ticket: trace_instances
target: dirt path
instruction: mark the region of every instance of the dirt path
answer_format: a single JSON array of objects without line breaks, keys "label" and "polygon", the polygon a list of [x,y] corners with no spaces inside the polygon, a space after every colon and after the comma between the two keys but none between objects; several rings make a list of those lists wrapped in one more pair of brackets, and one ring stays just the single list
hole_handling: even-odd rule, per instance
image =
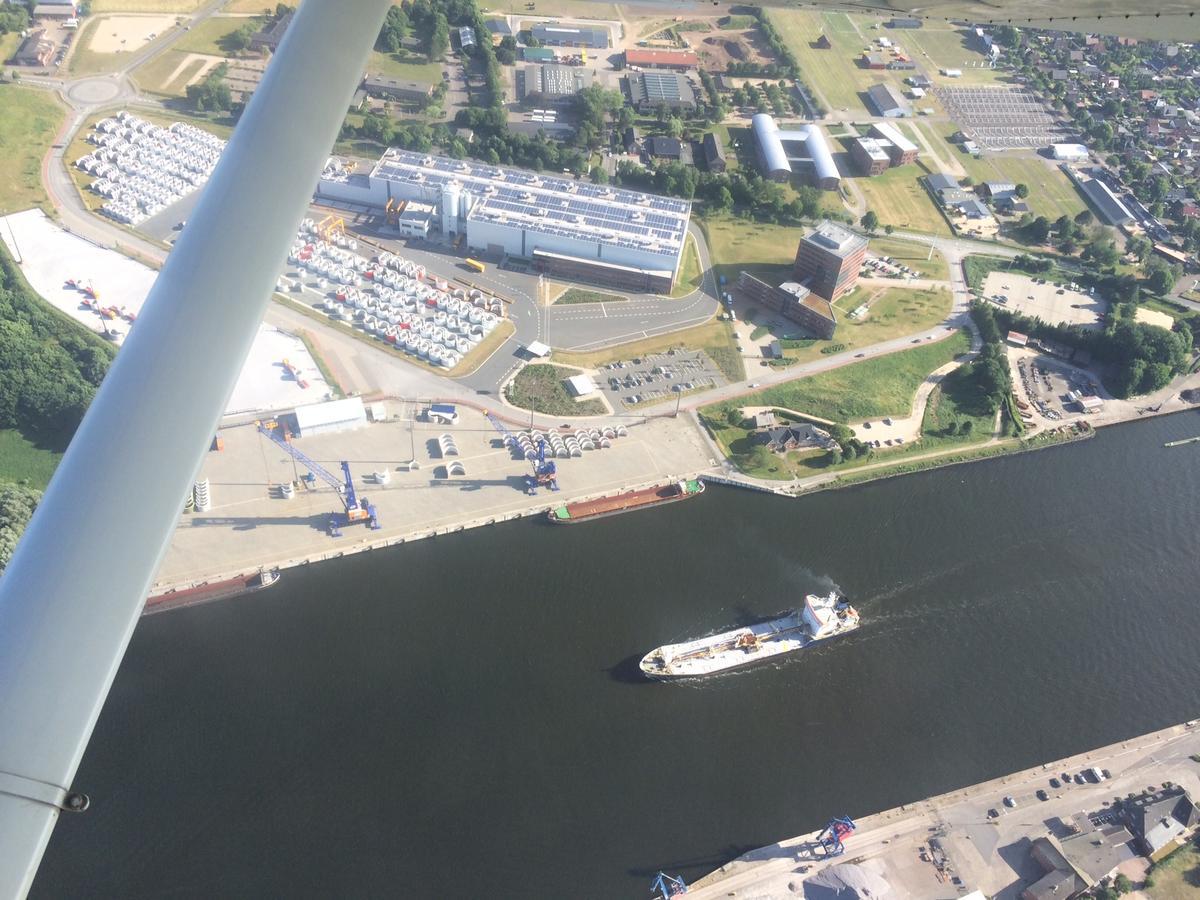
[{"label": "dirt path", "polygon": [[911,130],[925,151],[936,163],[939,170],[958,178],[967,177],[966,169],[954,158],[944,158],[933,148],[933,142],[925,131],[919,124],[913,123]]}]

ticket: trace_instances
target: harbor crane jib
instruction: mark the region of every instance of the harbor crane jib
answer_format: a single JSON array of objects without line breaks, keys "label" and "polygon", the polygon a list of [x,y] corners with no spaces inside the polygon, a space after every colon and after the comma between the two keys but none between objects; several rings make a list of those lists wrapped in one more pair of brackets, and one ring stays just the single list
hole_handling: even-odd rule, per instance
[{"label": "harbor crane jib", "polygon": [[849,817],[843,816],[831,819],[825,829],[818,837],[818,842],[827,857],[840,856],[845,850],[843,840],[849,837],[857,827]]},{"label": "harbor crane jib", "polygon": [[682,878],[671,876],[659,871],[651,884],[651,890],[656,900],[669,900],[687,893],[688,889]]},{"label": "harbor crane jib", "polygon": [[[555,492],[559,490],[556,478],[556,463],[552,460],[547,460],[545,456],[546,440],[538,440],[536,458],[530,460],[533,471],[524,478],[526,494],[536,495],[539,486]],[[528,439],[522,445],[522,439],[512,433],[501,421],[488,411],[484,411],[485,416],[497,432],[501,434],[504,446],[508,449],[515,450],[528,458]]]},{"label": "harbor crane jib", "polygon": [[[279,435],[276,423],[259,421],[257,425],[258,431],[270,439],[296,461],[308,469],[305,480],[310,485],[315,483],[318,478],[336,491],[343,504],[346,524],[363,521],[374,531],[380,528],[376,507],[365,498],[358,498],[349,462],[341,461],[342,478],[340,479]],[[329,529],[331,536],[340,536],[335,517],[330,523]]]}]

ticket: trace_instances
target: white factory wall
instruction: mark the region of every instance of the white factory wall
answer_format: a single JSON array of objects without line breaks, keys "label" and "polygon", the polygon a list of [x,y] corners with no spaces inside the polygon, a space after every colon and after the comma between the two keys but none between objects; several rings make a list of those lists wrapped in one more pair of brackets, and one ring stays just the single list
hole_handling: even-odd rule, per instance
[{"label": "white factory wall", "polygon": [[619,265],[656,270],[676,270],[681,253],[651,251],[606,245],[600,250],[598,241],[566,236],[528,232],[522,244],[522,229],[515,226],[469,218],[467,226],[467,243],[472,249],[486,250],[490,244],[503,246],[507,254],[528,257],[537,249],[589,260],[597,259]]},{"label": "white factory wall", "polygon": [[345,181],[335,181],[322,179],[318,184],[317,193],[319,197],[345,202],[382,208],[386,205],[388,197],[385,182],[362,175],[354,175]]}]

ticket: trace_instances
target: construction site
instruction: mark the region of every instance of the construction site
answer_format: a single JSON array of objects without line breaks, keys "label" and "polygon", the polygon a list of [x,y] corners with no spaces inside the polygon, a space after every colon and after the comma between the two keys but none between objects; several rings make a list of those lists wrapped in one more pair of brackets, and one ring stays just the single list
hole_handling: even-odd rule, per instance
[{"label": "construction site", "polygon": [[631,426],[521,427],[493,412],[444,403],[391,400],[368,402],[352,399],[302,406],[273,418],[253,420],[220,429],[204,461],[152,593],[364,551],[546,512],[564,502],[605,496],[689,477],[715,464],[698,427],[678,428],[680,420],[650,419]]}]

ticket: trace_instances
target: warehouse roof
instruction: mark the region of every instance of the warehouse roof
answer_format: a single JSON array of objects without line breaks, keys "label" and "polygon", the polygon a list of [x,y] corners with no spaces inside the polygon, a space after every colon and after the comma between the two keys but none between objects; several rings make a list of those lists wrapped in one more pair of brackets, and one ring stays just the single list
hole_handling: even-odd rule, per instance
[{"label": "warehouse roof", "polygon": [[1114,195],[1107,185],[1097,179],[1081,179],[1078,183],[1080,188],[1088,199],[1094,204],[1106,222],[1111,225],[1120,225],[1133,221],[1134,217],[1121,200]]},{"label": "warehouse roof", "polygon": [[783,145],[785,141],[802,143],[819,179],[840,178],[838,170],[824,138],[815,123],[803,126],[794,131],[781,131],[771,115],[759,112],[752,119],[752,130],[768,172],[792,171],[790,160]]},{"label": "warehouse roof", "polygon": [[907,111],[908,105],[904,99],[890,84],[879,83],[869,86],[867,93],[873,104],[881,115],[885,115],[889,112],[894,110]]},{"label": "warehouse roof", "polygon": [[871,127],[871,131],[876,135],[889,141],[903,152],[909,152],[918,150],[917,146],[911,141],[896,127],[889,123],[874,123]]},{"label": "warehouse roof", "polygon": [[804,240],[813,244],[828,252],[833,253],[844,258],[867,246],[867,239],[841,226],[829,221],[822,221]]},{"label": "warehouse roof", "polygon": [[694,68],[698,67],[699,61],[697,54],[689,51],[626,49],[625,54],[626,65],[641,65],[650,66],[661,65]]},{"label": "warehouse roof", "polygon": [[301,436],[308,429],[327,425],[360,421],[366,423],[366,414],[361,397],[352,397],[347,399],[319,403],[296,407],[295,414]]},{"label": "warehouse roof", "polygon": [[554,23],[539,22],[532,26],[531,33],[541,41],[585,41],[591,44],[607,46],[609,41],[610,33],[608,28],[591,26],[571,26]]},{"label": "warehouse roof", "polygon": [[592,71],[578,66],[556,65],[527,66],[525,73],[524,90],[526,95],[541,95],[547,97],[570,97],[591,84],[593,76]]},{"label": "warehouse roof", "polygon": [[672,104],[687,104],[695,102],[695,94],[690,84],[685,76],[677,73],[653,71],[629,74],[628,78],[631,100],[634,105],[663,103]]},{"label": "warehouse roof", "polygon": [[618,246],[658,253],[678,253],[685,238],[691,205],[688,201],[579,181],[571,178],[423,154],[394,148],[386,151],[372,173],[373,178],[431,188],[431,192],[455,183],[477,200],[469,215],[471,219],[516,225],[531,231],[574,237],[585,236]]},{"label": "warehouse roof", "polygon": [[954,178],[944,173],[932,173],[926,176],[926,182],[932,190],[936,192],[947,189],[959,189],[959,182]]}]

